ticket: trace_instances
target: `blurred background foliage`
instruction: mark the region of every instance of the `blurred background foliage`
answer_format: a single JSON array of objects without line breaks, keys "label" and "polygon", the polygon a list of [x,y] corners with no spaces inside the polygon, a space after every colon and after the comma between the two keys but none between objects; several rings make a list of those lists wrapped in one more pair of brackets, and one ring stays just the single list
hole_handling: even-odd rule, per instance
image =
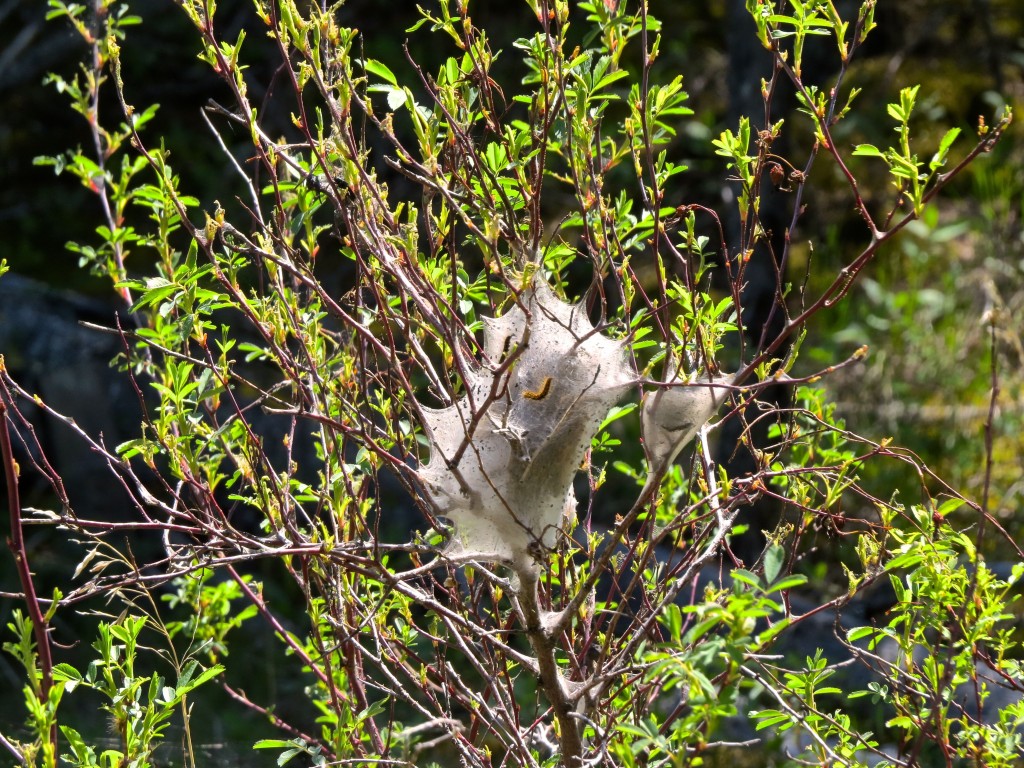
[{"label": "blurred background foliage", "polygon": [[[887,437],[917,454],[937,475],[977,501],[988,495],[990,509],[1018,542],[1024,535],[1024,229],[1024,146],[1019,123],[989,157],[974,165],[911,227],[871,265],[846,302],[817,318],[796,375],[834,364],[865,343],[872,349],[866,361],[823,379],[849,429],[879,441]],[[110,285],[77,268],[78,256],[64,248],[68,241],[91,242],[98,215],[96,197],[70,177],[33,164],[34,158],[88,142],[86,126],[44,80],[48,71],[72,76],[85,52],[71,30],[46,22],[43,0],[0,0],[0,253],[20,275],[116,304]],[[896,99],[901,86],[921,84],[915,136],[923,146],[934,146],[948,127],[962,127],[965,147],[982,119],[992,123],[1004,104],[1024,109],[1024,0],[879,0],[876,30],[852,66],[846,85],[863,89],[852,116],[840,124],[836,141],[889,146],[893,133],[884,105]],[[145,23],[131,30],[123,54],[134,104],[161,104],[149,134],[163,136],[183,187],[209,209],[237,182],[213,140],[208,142],[200,111],[210,98],[228,103],[223,87],[196,57],[196,44],[187,22],[171,0],[137,0],[130,5]],[[709,141],[732,123],[728,85],[731,58],[762,55],[751,36],[749,50],[728,46],[737,2],[652,0],[651,10],[663,23],[664,39],[654,78],[682,72],[695,115],[684,120],[671,152],[692,168],[678,179],[670,203],[699,203],[723,211],[728,196],[725,170]],[[812,295],[864,246],[867,236],[834,164],[820,161],[815,165],[789,267],[789,279]],[[417,17],[414,0],[394,0],[383,13],[378,0],[350,0],[338,9],[342,24],[361,29],[366,50],[393,69],[401,81],[416,82],[408,57],[432,71],[446,51],[431,50],[429,36],[405,34]],[[493,50],[503,50],[494,69],[495,79],[512,87],[522,74],[511,42],[530,32],[531,16],[523,2],[473,0],[469,8],[476,24],[489,32]],[[247,44],[249,81],[254,102],[271,95],[277,82],[276,53],[269,40],[251,34]],[[882,162],[860,157],[851,160],[873,211],[890,209],[896,196]],[[882,497],[920,486],[906,463],[870,461],[865,487]],[[249,0],[220,0],[220,34],[227,40],[251,17]],[[268,688],[280,684],[268,637],[250,636],[253,669],[265,669]],[[288,135],[291,118],[286,111],[266,114],[266,132]],[[985,426],[994,406],[991,466],[986,463]],[[808,122],[790,113],[785,131],[808,131]],[[850,508],[849,517],[869,516],[873,510]],[[998,398],[990,403],[993,378],[998,381]],[[990,551],[992,559],[1006,559],[1008,551]],[[823,68],[817,79],[826,83],[833,74]],[[104,105],[109,120],[117,105]]]}]

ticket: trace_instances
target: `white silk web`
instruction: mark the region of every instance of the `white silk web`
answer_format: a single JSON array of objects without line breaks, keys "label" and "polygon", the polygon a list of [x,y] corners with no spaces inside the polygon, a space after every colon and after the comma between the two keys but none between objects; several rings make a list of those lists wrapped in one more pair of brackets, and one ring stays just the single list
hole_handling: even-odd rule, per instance
[{"label": "white silk web", "polygon": [[[437,513],[453,522],[456,532],[448,554],[456,559],[504,562],[520,574],[536,572],[540,553],[554,546],[557,532],[567,520],[575,520],[573,480],[591,440],[608,412],[639,381],[625,340],[611,340],[592,326],[582,305],[562,302],[541,277],[535,277],[516,305],[500,317],[484,320],[483,361],[465,360],[465,394],[453,405],[443,409],[420,408],[431,454],[417,474]],[[728,392],[723,386],[702,386],[679,380],[679,386],[661,387],[647,394],[642,412],[642,425],[651,473],[661,473],[703,424],[712,417]]]},{"label": "white silk web", "polygon": [[496,560],[533,571],[538,547],[550,548],[564,519],[576,515],[572,480],[601,421],[637,379],[624,342],[610,339],[593,328],[582,305],[570,305],[558,298],[544,280],[536,277],[515,306],[501,317],[484,321],[484,363],[468,362],[467,393],[452,406],[441,410],[423,409],[424,425],[431,449],[429,462],[420,469],[420,480],[440,514],[452,520],[457,531],[451,554],[460,559]]},{"label": "white silk web", "polygon": [[671,464],[682,449],[715,414],[728,395],[733,375],[713,377],[696,377],[693,381],[677,380],[668,386],[649,391],[645,396],[641,412],[641,422],[645,450],[651,474],[660,476]]}]

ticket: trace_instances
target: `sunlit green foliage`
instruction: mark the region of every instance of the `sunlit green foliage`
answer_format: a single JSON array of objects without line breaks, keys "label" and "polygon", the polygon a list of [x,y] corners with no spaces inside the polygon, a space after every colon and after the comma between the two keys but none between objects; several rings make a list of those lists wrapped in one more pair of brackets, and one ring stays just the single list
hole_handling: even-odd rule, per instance
[{"label": "sunlit green foliage", "polygon": [[[802,109],[784,121],[747,116],[709,143],[736,195],[737,236],[706,205],[666,203],[687,170],[672,143],[692,114],[682,75],[651,78],[666,32],[644,4],[526,0],[532,31],[506,52],[523,63],[522,82],[496,82],[491,42],[463,0],[430,3],[407,31],[444,49],[441,65],[406,82],[328,8],[293,0],[255,1],[253,17],[227,41],[212,0],[181,0],[198,59],[220,77],[231,103],[207,105],[209,136],[244,189],[241,200],[185,189],[160,138],[159,110],[131,102],[133,71],[122,70],[119,44],[137,18],[108,0],[93,20],[81,6],[51,0],[51,19],[69,21],[94,54],[77,79],[52,79],[86,121],[95,146],[38,161],[82,180],[104,211],[92,244],[71,245],[85,265],[111,279],[131,317],[118,363],[136,385],[145,414],[138,436],[113,448],[80,431],[123,484],[133,504],[128,530],[160,537],[159,554],[142,563],[107,536],[118,524],[80,519],[68,508],[49,517],[82,539],[95,581],[57,597],[43,623],[100,590],[126,612],[97,620],[96,660],[85,671],[36,658],[32,622],[17,614],[10,649],[26,668],[29,738],[9,747],[27,765],[57,765],[57,723],[76,765],[148,765],[173,715],[190,723],[193,689],[216,678],[235,703],[275,729],[253,747],[321,764],[460,760],[463,765],[700,766],[716,752],[726,722],[788,739],[786,749],[818,764],[910,763],[929,750],[990,765],[1011,765],[1024,704],[985,710],[984,666],[1017,695],[1024,684],[1007,605],[1022,569],[997,579],[978,550],[996,529],[987,504],[964,497],[887,439],[851,432],[817,382],[857,367],[864,348],[800,378],[793,408],[760,403],[764,389],[794,380],[810,325],[842,306],[857,278],[900,231],[937,226],[930,207],[941,189],[1003,136],[1009,111],[956,156],[957,127],[926,149],[913,143],[918,86],[905,88],[887,111],[896,124],[895,147],[838,146],[833,131],[854,109],[847,66],[875,25],[873,0],[845,20],[832,2],[746,3],[775,72],[760,88],[768,115],[778,80],[789,78]],[[571,338],[560,364],[596,340],[617,351],[627,394],[586,432],[573,409],[613,366],[602,358],[572,403],[545,425],[553,442],[584,433],[579,483],[555,490],[565,518],[554,530],[533,531],[507,497],[501,505],[531,540],[527,560],[459,556],[456,497],[499,497],[532,468],[511,413],[554,398],[564,379],[516,380],[546,323]],[[829,163],[864,223],[858,253],[847,265],[800,284],[785,274],[814,163]],[[750,456],[754,470],[733,477],[712,459],[715,418],[673,422],[684,413],[654,413],[647,433],[696,435],[680,466],[645,459],[633,444],[640,399],[702,387],[729,394],[707,400],[743,426],[735,450]],[[778,654],[786,635],[828,609],[841,612],[886,578],[896,595],[884,620],[837,637],[845,655],[874,671],[855,692],[833,686],[841,664],[820,651],[795,662]],[[285,720],[221,672],[240,661],[237,639],[258,616],[303,676],[305,719]],[[760,217],[768,185],[797,192],[784,253],[774,254],[776,332],[744,326],[749,262],[770,238]],[[285,136],[270,135],[246,65],[252,34],[269,35],[280,56],[281,85],[271,101],[291,118]],[[60,701],[80,688],[100,693],[120,744],[101,753],[61,718]],[[762,497],[776,500],[785,514],[754,561],[739,563],[731,550],[741,510]],[[888,461],[913,467],[927,503],[904,505],[861,480]],[[880,213],[865,197],[849,160],[881,158],[896,195]],[[804,83],[805,44],[822,36],[832,38],[839,69],[830,87]],[[831,579],[812,582],[830,564],[816,554],[818,536],[849,537]],[[480,471],[482,446],[527,469],[516,479]],[[877,293],[877,303],[916,316],[923,295]],[[841,695],[874,697],[886,719],[873,726]],[[438,446],[439,412],[462,429],[449,456]],[[268,598],[256,564],[266,564],[293,606]],[[807,144],[782,157],[775,145],[800,120]],[[602,515],[611,478],[631,486],[632,497]],[[98,114],[101,91],[119,104],[119,117]],[[7,377],[12,406],[32,396]],[[971,524],[955,528],[945,517],[959,506]],[[173,686],[141,662],[173,668]],[[754,445],[754,426],[768,425],[768,444]],[[141,213],[148,229],[125,224],[128,212]],[[897,648],[885,661],[874,652],[883,640]],[[535,300],[541,280],[553,292],[550,302]],[[451,480],[430,485],[427,464]],[[973,711],[954,697],[973,687]]]}]

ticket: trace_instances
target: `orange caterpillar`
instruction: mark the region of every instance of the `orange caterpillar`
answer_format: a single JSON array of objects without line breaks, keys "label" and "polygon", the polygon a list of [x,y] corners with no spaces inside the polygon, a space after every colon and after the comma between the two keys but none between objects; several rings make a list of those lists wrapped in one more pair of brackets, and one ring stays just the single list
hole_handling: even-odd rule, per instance
[{"label": "orange caterpillar", "polygon": [[525,398],[538,401],[544,399],[549,393],[552,382],[552,377],[548,376],[543,381],[539,389],[536,391],[527,390],[523,392],[524,399]]}]

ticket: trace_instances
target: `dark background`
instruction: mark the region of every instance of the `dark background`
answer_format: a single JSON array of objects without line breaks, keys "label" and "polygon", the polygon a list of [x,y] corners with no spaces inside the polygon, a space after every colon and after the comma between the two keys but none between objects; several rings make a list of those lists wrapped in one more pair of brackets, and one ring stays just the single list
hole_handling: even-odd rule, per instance
[{"label": "dark background", "polygon": [[[68,241],[93,242],[100,214],[97,198],[73,178],[33,164],[33,158],[90,143],[86,124],[44,80],[49,71],[71,78],[87,50],[65,22],[46,23],[43,0],[0,0],[0,256],[9,262],[13,275],[0,279],[0,350],[17,380],[113,443],[130,436],[139,422],[132,395],[106,363],[117,351],[117,342],[80,327],[80,320],[108,324],[119,305],[107,279],[91,276],[65,246]],[[850,82],[865,88],[853,115],[836,135],[849,145],[864,141],[886,146],[892,137],[883,106],[896,98],[900,86],[921,83],[920,137],[936,139],[948,126],[961,126],[969,138],[980,114],[992,123],[999,105],[1024,103],[1024,0],[880,0],[878,26],[851,69]],[[709,141],[745,113],[757,118],[762,112],[758,83],[768,59],[750,32],[742,0],[695,2],[653,0],[650,11],[662,21],[664,39],[655,77],[683,72],[695,115],[682,124],[672,154],[692,167],[676,182],[671,203],[698,202],[723,211],[726,174]],[[148,134],[164,137],[185,191],[198,197],[206,211],[236,183],[198,114],[210,97],[229,105],[226,90],[197,56],[189,22],[170,0],[139,0],[130,6],[145,22],[129,29],[123,53],[128,97],[135,105],[161,104]],[[949,190],[947,215],[969,223],[967,256],[998,277],[1000,263],[1023,285],[1020,232],[1024,177],[1016,127],[981,176],[967,175]],[[416,19],[416,2],[350,1],[339,10],[342,23],[362,30],[367,55],[386,62],[404,82],[413,79],[402,45],[429,72],[448,54],[425,30],[405,34]],[[815,242],[820,274],[827,275],[864,245],[866,238],[833,167],[819,161],[800,235]],[[117,491],[103,476],[102,466],[63,429],[40,421],[41,436],[85,514],[119,515]],[[526,3],[474,1],[469,8],[475,23],[489,32],[493,50],[503,50],[493,74],[511,95],[521,74],[511,42],[534,31]],[[253,23],[250,0],[221,0],[216,18],[223,39],[244,25],[251,30],[245,47],[252,101],[258,105],[275,82],[276,51]],[[282,670],[270,638],[254,630],[233,651],[258,671],[249,687],[289,708],[290,695],[302,696],[297,670]],[[949,462],[950,428],[945,422],[934,427],[935,435],[911,425],[882,425],[869,414],[860,424],[896,431],[897,442],[914,446],[927,462]],[[76,551],[53,534],[31,534],[32,561],[46,593],[47,580],[61,574]],[[872,327],[851,333],[852,310],[816,332],[821,359],[832,362],[871,335]],[[832,75],[831,41],[810,41],[808,81],[826,83]],[[876,210],[892,200],[881,168],[858,165]],[[15,701],[22,683],[8,656],[0,660],[0,700]],[[767,315],[758,293],[773,288],[770,281],[748,287],[746,323],[756,329]],[[907,276],[889,263],[869,272],[888,291],[907,289]],[[789,197],[770,192],[763,213],[768,221],[789,221]],[[51,503],[44,483],[24,477],[25,503],[44,507]],[[900,396],[929,401],[928,382],[916,368],[905,372],[912,384]],[[251,737],[252,722],[217,724],[206,737]],[[289,132],[288,115],[269,112],[263,125],[269,134]],[[861,383],[840,378],[834,386],[838,398],[855,396]],[[969,281],[960,307],[978,308],[984,299]],[[1011,514],[1022,496],[1009,479],[1002,503]],[[2,591],[14,591],[9,558],[1,558]],[[6,624],[15,601],[0,596],[0,624]],[[102,112],[110,122],[118,112],[108,90]],[[807,128],[791,113],[786,120],[797,136]],[[144,272],[146,256],[140,252],[128,269]],[[772,511],[760,510],[753,519],[768,523]],[[77,629],[57,626],[65,642]],[[901,482],[896,476],[878,478],[881,485]],[[1010,455],[1008,476],[1021,464]],[[779,105],[792,105],[791,95],[782,94]]]}]

